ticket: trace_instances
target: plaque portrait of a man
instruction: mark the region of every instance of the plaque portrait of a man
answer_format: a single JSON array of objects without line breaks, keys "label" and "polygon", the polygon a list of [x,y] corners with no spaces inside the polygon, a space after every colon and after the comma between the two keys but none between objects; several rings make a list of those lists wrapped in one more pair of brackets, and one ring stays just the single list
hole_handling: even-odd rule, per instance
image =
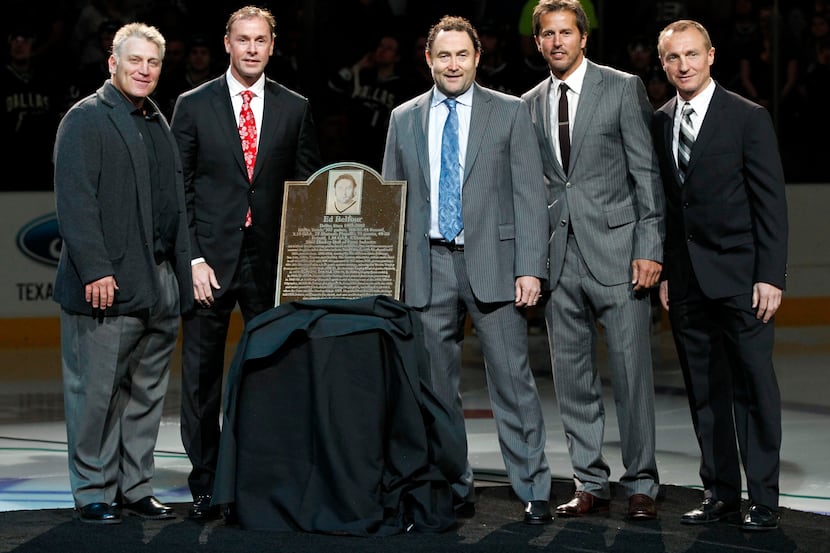
[{"label": "plaque portrait of a man", "polygon": [[326,215],[359,215],[361,212],[362,181],[363,173],[358,171],[331,171],[329,175],[329,186],[326,211]]}]

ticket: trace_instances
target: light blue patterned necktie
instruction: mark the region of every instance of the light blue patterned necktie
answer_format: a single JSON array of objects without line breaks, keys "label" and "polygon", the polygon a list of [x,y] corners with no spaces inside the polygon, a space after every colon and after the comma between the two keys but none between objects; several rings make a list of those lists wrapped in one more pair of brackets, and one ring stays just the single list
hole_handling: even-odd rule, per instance
[{"label": "light blue patterned necktie", "polygon": [[444,126],[442,138],[440,176],[439,180],[439,230],[447,241],[452,241],[463,228],[461,210],[458,128],[458,117],[456,109],[456,99],[448,98],[443,102],[447,105],[449,112]]}]

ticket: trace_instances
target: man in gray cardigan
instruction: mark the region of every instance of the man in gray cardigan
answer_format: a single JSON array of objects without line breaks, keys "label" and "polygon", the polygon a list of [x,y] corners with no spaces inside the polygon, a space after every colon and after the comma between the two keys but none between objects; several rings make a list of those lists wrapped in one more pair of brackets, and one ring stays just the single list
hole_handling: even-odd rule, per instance
[{"label": "man in gray cardigan", "polygon": [[79,102],[68,111],[58,130],[54,155],[57,216],[63,242],[53,297],[61,306],[61,343],[70,482],[81,522],[108,524],[121,522],[121,507],[146,519],[172,518],[172,509],[155,499],[150,481],[154,471],[153,457],[168,380],[170,358],[177,339],[179,314],[192,306],[193,298],[181,162],[176,144],[164,117],[147,97],[157,85],[166,42],[157,29],[136,23],[123,26],[116,34],[108,64],[112,76],[98,91]]}]

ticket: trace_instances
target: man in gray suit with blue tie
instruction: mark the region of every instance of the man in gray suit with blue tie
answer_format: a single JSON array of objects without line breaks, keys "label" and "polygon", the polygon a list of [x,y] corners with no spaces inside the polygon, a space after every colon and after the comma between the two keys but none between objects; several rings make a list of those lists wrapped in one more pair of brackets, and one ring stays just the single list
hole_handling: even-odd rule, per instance
[{"label": "man in gray suit with blue tie", "polygon": [[647,520],[658,516],[654,501],[659,487],[655,453],[654,395],[650,343],[650,288],[657,284],[661,269],[664,228],[664,199],[649,127],[653,111],[640,78],[589,62],[584,56],[588,29],[587,16],[577,0],[541,0],[533,12],[534,37],[552,75],[523,96],[529,105],[542,152],[550,223],[549,283],[551,290],[545,309],[557,398],[573,468],[576,492],[572,500],[556,507],[556,515],[568,517],[610,510],[609,467],[601,452],[605,423],[601,378],[596,365],[597,323],[603,327],[607,345],[610,376],[616,403],[624,472],[619,481],[628,496],[628,519]]},{"label": "man in gray suit with blue tie", "polygon": [[[467,313],[480,339],[491,402],[503,458],[512,487],[525,506],[524,523],[541,525],[551,521],[549,502],[551,475],[544,451],[546,438],[540,401],[528,358],[527,325],[521,309],[538,302],[546,269],[547,220],[540,154],[526,104],[517,99],[473,84],[482,46],[475,30],[466,18],[445,16],[428,32],[426,58],[436,84],[431,90],[399,106],[392,113],[383,162],[384,179],[407,181],[403,300],[419,313],[429,356],[432,387],[457,416],[458,424],[464,425],[460,392],[461,354]],[[474,496],[473,474],[469,464],[462,480],[454,486],[459,498],[459,516],[471,513]]]}]

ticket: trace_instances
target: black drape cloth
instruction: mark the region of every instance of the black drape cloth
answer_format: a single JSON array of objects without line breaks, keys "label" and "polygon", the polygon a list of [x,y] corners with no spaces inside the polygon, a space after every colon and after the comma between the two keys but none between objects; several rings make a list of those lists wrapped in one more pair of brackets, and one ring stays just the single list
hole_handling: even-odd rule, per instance
[{"label": "black drape cloth", "polygon": [[247,324],[229,372],[213,503],[233,505],[242,528],[282,531],[301,531],[363,535],[385,535],[408,531],[442,531],[455,525],[451,483],[457,481],[465,469],[467,450],[463,421],[453,420],[449,410],[431,392],[420,324],[408,306],[383,295],[351,300],[318,300],[290,302],[261,314]]}]

